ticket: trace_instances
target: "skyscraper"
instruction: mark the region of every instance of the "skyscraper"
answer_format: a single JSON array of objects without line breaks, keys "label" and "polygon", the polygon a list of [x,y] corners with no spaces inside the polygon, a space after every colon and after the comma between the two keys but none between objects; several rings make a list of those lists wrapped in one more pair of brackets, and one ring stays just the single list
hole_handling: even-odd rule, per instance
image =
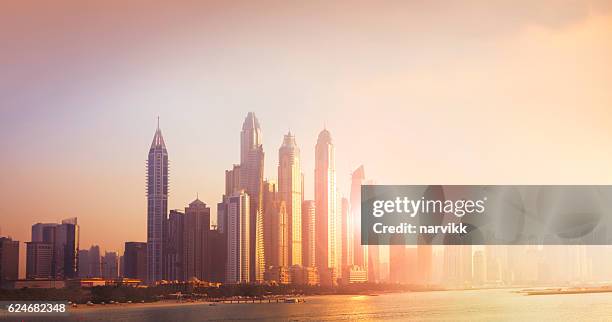
[{"label": "skyscraper", "polygon": [[90,247],[89,251],[89,255],[88,255],[90,263],[90,277],[101,277],[101,262],[100,249],[98,245],[94,245]]},{"label": "skyscraper", "polygon": [[119,275],[119,256],[117,252],[105,252],[102,261],[102,277],[106,279],[116,279]]},{"label": "skyscraper", "polygon": [[250,231],[249,236],[250,276],[250,280],[255,281],[263,281],[265,266],[263,228],[262,189],[263,184],[264,154],[262,143],[261,129],[258,120],[253,112],[249,112],[243,124],[241,134],[241,139],[240,188],[245,190],[249,197],[250,202],[249,209]]},{"label": "skyscraper", "polygon": [[185,208],[183,235],[184,236],[183,247],[183,258],[184,280],[188,281],[193,278],[201,280],[209,280],[210,269],[209,260],[209,249],[208,245],[210,228],[210,208],[203,202],[198,199],[196,199]]},{"label": "skyscraper", "polygon": [[91,265],[89,257],[89,252],[88,248],[83,250],[79,250],[78,255],[78,265],[79,267],[78,272],[78,276],[81,278],[86,278],[91,277],[90,269]]},{"label": "skyscraper", "polygon": [[271,266],[278,267],[289,267],[289,225],[287,209],[285,202],[280,200],[278,195],[277,186],[273,181],[264,181],[263,196],[264,222],[264,247],[266,270]]},{"label": "skyscraper", "polygon": [[147,281],[150,285],[162,279],[163,263],[163,254],[164,226],[167,214],[168,202],[168,155],[167,151],[158,122],[158,126],[151,144],[148,156],[147,165]]},{"label": "skyscraper", "polygon": [[6,281],[13,280],[18,280],[19,249],[19,241],[14,241],[10,238],[4,237],[0,237],[0,288]]},{"label": "skyscraper", "polygon": [[359,266],[366,270],[368,267],[368,247],[361,244],[361,186],[365,180],[365,174],[363,164],[353,172],[351,176],[350,208],[350,216],[353,223],[353,236],[354,240],[353,245],[353,264]]},{"label": "skyscraper", "polygon": [[342,236],[342,270],[344,271],[346,267],[353,266],[353,241],[353,228],[352,219],[349,213],[350,210],[348,198],[341,198],[341,218],[342,226],[341,224]]},{"label": "skyscraper", "polygon": [[78,261],[79,239],[79,227],[77,224],[77,218],[70,218],[68,219],[62,220],[62,223],[56,227],[55,241],[54,246],[54,251],[56,258],[56,275],[65,278],[76,278],[78,273]]},{"label": "skyscraper", "polygon": [[246,283],[250,282],[250,249],[251,251],[250,243],[251,239],[249,235],[251,231],[250,226],[250,204],[249,195],[243,191],[239,191],[229,197],[227,208],[227,252],[226,283]]},{"label": "skyscraper", "polygon": [[171,210],[167,222],[167,230],[166,228],[167,235],[165,236],[166,244],[164,248],[165,252],[164,256],[166,257],[165,264],[166,268],[165,271],[166,279],[172,281],[183,281],[184,279],[183,265],[184,239],[184,213],[178,210]]},{"label": "skyscraper", "polygon": [[35,241],[30,242],[26,242],[27,247],[26,252],[26,279],[33,279],[38,278],[45,279],[55,279],[55,275],[53,269],[53,244],[49,242]]},{"label": "skyscraper", "polygon": [[321,276],[321,284],[324,280],[334,282],[334,278],[324,278],[327,272],[331,272],[330,276],[335,275],[339,270],[339,265],[337,252],[341,251],[337,247],[337,228],[336,181],[334,149],[330,132],[325,129],[319,134],[315,150],[315,200],[316,240],[315,245],[316,249],[315,260],[318,269]]},{"label": "skyscraper", "polygon": [[302,204],[302,251],[303,267],[315,267],[316,263],[315,252],[316,254],[316,248],[315,244],[316,238],[316,230],[315,207],[315,200],[304,200]]},{"label": "skyscraper", "polygon": [[296,265],[302,265],[302,243],[301,212],[302,190],[300,159],[300,151],[296,143],[294,136],[290,132],[284,136],[283,142],[279,150],[279,157],[278,174],[280,199],[285,202],[287,211],[288,221],[289,249],[289,266]]}]

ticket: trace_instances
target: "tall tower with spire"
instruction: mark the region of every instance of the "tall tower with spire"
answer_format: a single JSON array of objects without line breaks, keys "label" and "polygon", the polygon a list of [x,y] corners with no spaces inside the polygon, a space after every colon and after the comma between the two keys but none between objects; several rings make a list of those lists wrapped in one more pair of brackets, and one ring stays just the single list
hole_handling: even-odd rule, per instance
[{"label": "tall tower with spire", "polygon": [[288,217],[289,255],[289,265],[302,265],[302,233],[301,220],[302,186],[300,162],[300,151],[293,136],[290,131],[284,138],[283,142],[279,150],[279,156],[278,175],[280,199],[285,202]]},{"label": "tall tower with spire", "polygon": [[263,221],[263,196],[262,192],[263,186],[264,156],[262,142],[261,129],[258,120],[253,112],[249,112],[243,124],[241,133],[240,174],[240,178],[239,182],[240,188],[245,190],[249,197],[250,206],[249,222],[249,241],[250,249],[249,254],[250,258],[249,262],[250,278],[251,281],[263,281],[265,267],[264,250]]},{"label": "tall tower with spire", "polygon": [[161,131],[159,127],[159,117],[158,124],[148,155],[147,164],[147,270],[147,281],[150,285],[162,279],[164,224],[167,215],[168,207],[168,154]]},{"label": "tall tower with spire", "polygon": [[330,132],[325,129],[319,134],[315,149],[315,217],[316,243],[315,262],[320,274],[327,276],[324,280],[334,282],[334,275],[339,273],[339,250],[337,243],[338,239],[336,235],[340,232],[337,226],[337,197],[335,163],[335,151]]}]

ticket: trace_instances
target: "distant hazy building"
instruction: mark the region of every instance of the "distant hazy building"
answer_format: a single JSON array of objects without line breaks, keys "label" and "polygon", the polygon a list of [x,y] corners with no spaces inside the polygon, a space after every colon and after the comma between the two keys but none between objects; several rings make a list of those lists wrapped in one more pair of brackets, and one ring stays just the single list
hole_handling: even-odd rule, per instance
[{"label": "distant hazy building", "polygon": [[[495,245],[488,245],[484,246],[484,252],[486,267],[486,278],[485,280],[487,284],[499,285],[502,284],[502,271],[500,262],[502,258],[503,250],[502,252],[503,246]],[[546,253],[555,255],[556,247],[550,248],[549,249],[553,250]],[[554,255],[549,260],[550,263],[554,262]]]},{"label": "distant hazy building", "polygon": [[289,267],[289,227],[290,225],[286,205],[284,201],[280,201],[278,194],[277,187],[275,183],[271,181],[264,181],[263,192],[264,224],[264,247],[265,261],[268,268],[272,266],[279,267]]},{"label": "distant hazy building", "polygon": [[15,241],[10,238],[4,237],[0,237],[0,288],[7,281],[18,280],[19,251],[19,241]]},{"label": "distant hazy building", "polygon": [[94,245],[90,247],[88,255],[90,264],[89,273],[89,277],[100,277],[102,276],[101,269],[101,259],[100,250],[99,246],[95,245]]},{"label": "distant hazy building", "polygon": [[444,270],[443,274],[444,278],[444,283],[450,286],[461,287],[470,286],[472,283],[472,245],[446,245],[444,248]]},{"label": "distant hazy building", "polygon": [[166,279],[172,281],[184,281],[183,262],[183,254],[184,250],[183,246],[184,242],[184,213],[178,210],[171,210],[167,222],[167,232],[166,236],[165,252],[164,256],[166,257],[165,265],[166,267],[165,271]]},{"label": "distant hazy building", "polygon": [[209,240],[210,224],[210,208],[203,202],[198,199],[196,199],[185,208],[183,235],[184,236],[183,247],[183,256],[184,278],[187,281],[196,278],[203,281],[209,279],[210,268],[209,259],[209,248],[208,244]]},{"label": "distant hazy building", "polygon": [[302,178],[300,163],[300,151],[296,143],[294,136],[290,132],[284,136],[283,142],[279,150],[278,180],[279,182],[278,188],[281,200],[285,202],[288,218],[289,252],[289,265],[302,265],[302,230],[301,226]]},{"label": "distant hazy building", "polygon": [[55,279],[56,277],[53,270],[54,266],[53,265],[53,243],[38,241],[26,242],[26,279]]},{"label": "distant hazy building", "polygon": [[315,150],[315,202],[316,238],[315,245],[316,249],[315,260],[318,269],[321,276],[321,283],[324,284],[324,277],[329,269],[333,269],[333,272],[328,275],[336,277],[340,264],[338,261],[340,249],[338,249],[336,234],[340,233],[337,226],[337,214],[336,181],[334,148],[332,141],[331,134],[325,129],[319,134]]},{"label": "distant hazy building", "polygon": [[315,244],[316,238],[316,230],[315,207],[315,200],[304,200],[302,204],[302,252],[303,266],[308,267],[314,267],[316,263],[315,252],[316,254],[316,248]]},{"label": "distant hazy building", "polygon": [[[51,245],[51,261],[48,276],[47,278],[61,279],[77,277],[78,267],[79,229],[76,218],[62,220],[61,224],[51,223],[37,223],[32,226],[32,243],[45,243]],[[41,244],[36,245],[32,245],[29,249],[34,252],[32,256],[26,255],[26,258],[35,261],[30,266],[32,274],[40,274],[47,269],[39,265],[46,262],[46,247]],[[44,258],[35,258],[40,255]],[[35,269],[41,268],[42,272]]]},{"label": "distant hazy building", "polygon": [[123,272],[122,276],[127,278],[138,279],[142,281],[146,280],[146,253],[147,247],[146,242],[126,242],[125,245],[123,259],[122,263],[123,265]]},{"label": "distant hazy building", "polygon": [[433,251],[431,245],[417,245],[417,266],[418,284],[427,285],[431,283],[432,277],[432,263]]},{"label": "distant hazy building", "polygon": [[158,124],[148,155],[147,164],[147,270],[147,283],[152,284],[156,281],[161,280],[163,276],[163,255],[164,225],[168,210],[168,154],[161,131]]},{"label": "distant hazy building", "polygon": [[340,215],[341,221],[342,250],[341,254],[342,260],[341,264],[343,271],[347,271],[344,268],[353,266],[353,244],[354,240],[353,235],[353,226],[352,219],[349,213],[350,209],[349,202],[347,198],[341,198],[341,217]]},{"label": "distant hazy building", "polygon": [[220,233],[226,233],[227,211],[227,206],[226,199],[228,198],[240,189],[240,165],[234,164],[232,170],[225,170],[225,193],[222,198],[222,202],[218,204],[217,213],[217,226]]},{"label": "distant hazy building", "polygon": [[380,281],[380,246],[376,244],[379,242],[373,240],[378,239],[379,236],[372,234],[369,237],[370,241],[370,245],[367,246],[368,252],[367,250],[368,260],[367,273],[367,277],[369,281],[374,283]]},{"label": "distant hazy building", "polygon": [[264,150],[263,152],[261,129],[259,123],[254,113],[249,112],[243,124],[241,133],[240,172],[240,188],[245,190],[249,197],[249,222],[249,227],[250,231],[249,236],[249,254],[250,258],[249,269],[250,280],[255,281],[263,281],[265,268],[264,248],[263,225],[262,192],[264,165]]},{"label": "distant hazy building", "polygon": [[350,217],[353,224],[353,259],[353,264],[361,267],[367,270],[368,266],[368,247],[361,244],[361,187],[365,180],[365,174],[364,167],[360,166],[352,173],[351,178],[350,207]]},{"label": "distant hazy building", "polygon": [[361,267],[354,265],[350,265],[352,266],[348,266],[344,269],[345,271],[342,276],[343,281],[347,284],[364,283],[368,282],[368,272],[366,271]]},{"label": "distant hazy building", "polygon": [[117,252],[106,252],[102,259],[102,277],[106,279],[114,279],[118,278],[119,274],[119,256]]},{"label": "distant hazy building", "polygon": [[251,239],[250,234],[250,205],[249,195],[245,191],[240,191],[229,197],[227,208],[227,235],[227,256],[226,279],[226,283],[247,283],[251,281],[250,276],[250,249],[251,251],[250,243]]},{"label": "distant hazy building", "polygon": [[478,250],[474,252],[473,257],[473,285],[480,286],[484,284],[486,277],[486,266],[485,259],[483,251]]},{"label": "distant hazy building", "polygon": [[78,255],[78,276],[81,278],[86,278],[91,277],[90,274],[90,267],[91,265],[89,257],[89,250],[84,249],[86,250],[79,250]]},{"label": "distant hazy building", "polygon": [[85,249],[79,250],[78,255],[78,276],[81,278],[101,277],[100,266],[100,254],[98,246],[91,246],[90,249]]},{"label": "distant hazy building", "polygon": [[[406,274],[405,266],[406,254],[406,246],[402,244],[396,245],[389,245],[389,282],[398,284],[405,283],[406,279],[407,279]],[[390,237],[392,238],[396,236]]]}]

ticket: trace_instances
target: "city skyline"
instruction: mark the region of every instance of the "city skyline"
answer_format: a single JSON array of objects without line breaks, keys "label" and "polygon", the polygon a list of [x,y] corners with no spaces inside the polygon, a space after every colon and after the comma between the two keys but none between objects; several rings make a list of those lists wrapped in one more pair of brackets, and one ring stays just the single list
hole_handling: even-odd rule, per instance
[{"label": "city skyline", "polygon": [[[27,279],[56,277],[60,280],[79,277],[128,278],[146,278],[149,285],[161,280],[182,281],[195,280],[233,283],[275,281],[279,283],[319,283],[333,286],[337,277],[343,283],[384,282],[425,285],[439,285],[453,288],[513,285],[546,285],[550,283],[585,283],[600,282],[612,276],[605,268],[612,259],[596,257],[597,253],[610,254],[611,247],[561,246],[426,246],[361,246],[356,227],[348,227],[360,213],[359,192],[361,184],[374,184],[373,180],[366,177],[363,164],[353,171],[350,200],[336,192],[335,149],[330,131],[325,128],[319,133],[316,147],[315,201],[305,200],[300,204],[299,233],[307,238],[299,251],[310,248],[314,239],[314,260],[306,259],[308,267],[301,268],[290,260],[290,227],[292,223],[286,209],[288,196],[283,198],[274,181],[263,180],[260,172],[263,159],[260,124],[254,113],[249,112],[243,123],[241,135],[245,158],[225,171],[225,189],[218,206],[224,217],[224,228],[211,224],[210,207],[197,197],[182,212],[175,210],[165,213],[167,193],[150,193],[168,190],[168,153],[158,125],[150,148],[147,171],[149,185],[145,193],[150,210],[147,217],[161,213],[163,231],[160,256],[163,269],[159,278],[142,272],[154,262],[146,259],[157,239],[150,243],[125,241],[125,252],[105,250],[103,257],[97,245],[79,247],[80,229],[76,218],[65,219],[58,223],[34,223],[31,227],[31,241],[27,241]],[[297,167],[300,153],[293,136],[289,132],[284,137],[279,153],[278,173],[284,184],[300,191],[303,178]],[[279,258],[265,263],[265,272],[261,278],[253,273],[252,265],[264,260],[263,253],[251,257],[251,242],[256,242],[251,226],[261,220],[264,249],[277,251]],[[249,208],[254,205],[244,187],[251,179],[247,170],[257,169],[251,177],[260,180],[261,205],[254,206],[267,211],[260,220]],[[14,256],[12,242],[3,239],[3,246],[8,248],[9,264]],[[179,264],[171,265],[175,247],[179,247]],[[573,258],[573,265],[561,268],[565,258]],[[428,194],[439,194],[439,186],[432,186]],[[300,182],[288,184],[286,174]],[[220,257],[219,247],[227,249],[227,255]],[[273,228],[281,228],[273,237]],[[303,201],[299,192],[295,200]],[[255,166],[246,164],[255,159]],[[226,257],[227,263],[219,264]]]}]

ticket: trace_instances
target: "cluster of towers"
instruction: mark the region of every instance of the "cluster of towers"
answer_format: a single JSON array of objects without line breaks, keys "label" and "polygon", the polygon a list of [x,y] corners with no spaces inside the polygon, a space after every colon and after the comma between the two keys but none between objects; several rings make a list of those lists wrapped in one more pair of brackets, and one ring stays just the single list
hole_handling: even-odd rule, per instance
[{"label": "cluster of towers", "polygon": [[279,148],[277,181],[264,179],[265,156],[260,123],[254,113],[248,113],[243,123],[240,138],[240,163],[225,171],[225,188],[221,202],[217,204],[217,227],[210,227],[210,208],[197,199],[184,212],[172,211],[168,214],[168,154],[159,126],[154,136],[147,160],[147,279],[150,284],[165,279],[188,280],[194,278],[230,283],[272,282],[334,285],[343,274],[362,281],[367,280],[368,255],[366,246],[361,246],[359,225],[360,187],[365,179],[362,166],[354,172],[350,200],[340,197],[337,188],[335,165],[335,150],[330,132],[326,129],[320,132],[315,148],[314,200],[304,200],[304,175],[302,171],[300,150],[291,131],[285,135]]}]

